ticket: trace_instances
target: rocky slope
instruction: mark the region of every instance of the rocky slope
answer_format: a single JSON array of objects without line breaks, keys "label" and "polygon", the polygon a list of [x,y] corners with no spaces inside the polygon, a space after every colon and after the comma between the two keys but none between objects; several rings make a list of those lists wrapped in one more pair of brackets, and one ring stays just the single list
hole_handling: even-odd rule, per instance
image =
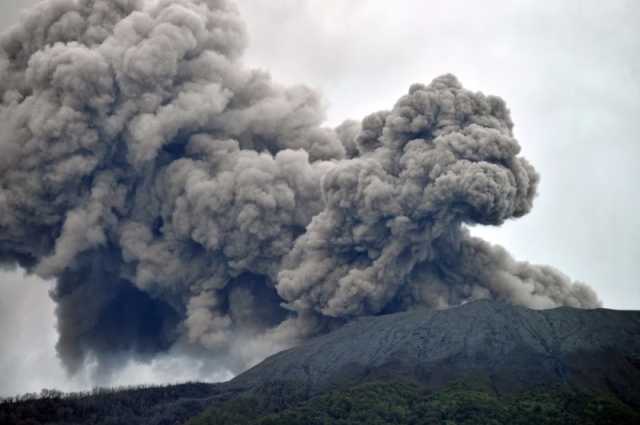
[{"label": "rocky slope", "polygon": [[492,301],[479,301],[444,311],[422,309],[384,316],[360,318],[333,332],[273,356],[236,378],[229,385],[239,388],[255,387],[271,382],[294,382],[307,393],[311,395],[345,384],[371,379],[402,376],[412,378],[429,388],[436,389],[456,381],[469,379],[489,383],[497,394],[526,390],[541,384],[558,384],[573,388],[612,392],[633,403],[640,403],[640,312],[605,310],[583,310],[567,308],[539,311]]}]

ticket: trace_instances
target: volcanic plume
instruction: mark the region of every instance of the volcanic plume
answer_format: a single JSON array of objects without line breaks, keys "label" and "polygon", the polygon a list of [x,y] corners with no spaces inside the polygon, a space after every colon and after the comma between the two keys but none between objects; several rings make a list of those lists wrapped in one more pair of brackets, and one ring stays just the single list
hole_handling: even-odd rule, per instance
[{"label": "volcanic plume", "polygon": [[222,367],[238,372],[258,357],[361,316],[405,310],[419,304],[442,309],[477,299],[498,299],[539,309],[564,305],[588,308],[600,305],[594,291],[550,268],[516,261],[503,249],[470,236],[466,224],[497,225],[530,212],[539,176],[520,154],[508,110],[502,98],[466,91],[453,75],[443,75],[427,85],[415,84],[390,110],[376,112],[359,121],[347,121],[335,129],[324,127],[323,99],[308,87],[277,85],[266,72],[247,69],[240,63],[247,36],[235,6],[225,0],[47,0],[35,7],[0,37],[0,261],[56,281],[52,296],[57,304],[58,351],[69,371],[76,371],[92,358],[108,369],[116,357],[149,358],[175,347],[204,352]]}]

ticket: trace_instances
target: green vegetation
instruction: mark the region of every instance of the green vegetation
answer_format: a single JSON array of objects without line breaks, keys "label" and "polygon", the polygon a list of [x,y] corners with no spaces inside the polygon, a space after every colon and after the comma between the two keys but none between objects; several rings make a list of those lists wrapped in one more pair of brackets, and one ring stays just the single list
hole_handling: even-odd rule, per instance
[{"label": "green vegetation", "polygon": [[432,393],[414,383],[400,382],[374,382],[359,385],[348,389],[338,390],[304,401],[287,404],[269,403],[269,394],[254,395],[238,398],[208,409],[200,416],[190,421],[188,425],[292,425],[296,424],[313,425],[366,425],[390,424],[401,425],[438,424],[455,425],[496,425],[500,424],[519,425],[533,424],[537,425],[568,424],[593,425],[609,424],[613,425],[640,424],[640,413],[609,395],[589,395],[550,389],[500,398],[488,389],[471,389],[464,385],[452,385],[444,390]]},{"label": "green vegetation", "polygon": [[217,385],[189,383],[156,387],[138,387],[110,389],[97,389],[91,392],[66,394],[51,390],[44,390],[39,394],[29,394],[0,401],[0,425],[38,425],[42,424],[55,425],[173,425],[183,423],[203,410],[214,398],[219,397]]},{"label": "green vegetation", "polygon": [[28,395],[0,402],[0,425],[80,424],[121,425],[174,425],[186,423],[192,425],[418,425],[426,424],[463,425],[567,425],[623,425],[640,424],[640,408],[628,406],[610,394],[591,395],[572,392],[558,388],[545,388],[520,394],[498,397],[488,386],[480,383],[451,385],[442,390],[433,392],[413,382],[398,382],[376,381],[334,390],[311,398],[307,397],[305,390],[291,383],[269,384],[241,393],[231,392],[215,385],[197,384],[147,388],[135,388],[117,391],[101,390],[80,394],[64,394],[53,391],[45,391],[39,395]]}]

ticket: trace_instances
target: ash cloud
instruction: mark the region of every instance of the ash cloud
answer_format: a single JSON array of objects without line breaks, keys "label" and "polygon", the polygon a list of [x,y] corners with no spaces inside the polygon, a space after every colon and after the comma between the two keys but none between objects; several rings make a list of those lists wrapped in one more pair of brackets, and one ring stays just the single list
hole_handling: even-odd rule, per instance
[{"label": "ash cloud", "polygon": [[540,309],[564,305],[587,308],[601,305],[593,291],[550,268],[515,261],[505,250],[468,235],[467,224],[497,225],[530,211],[539,178],[532,166],[521,157],[507,106],[500,98],[466,91],[453,75],[441,76],[428,85],[415,84],[389,111],[375,112],[361,121],[347,121],[335,129],[323,127],[324,107],[321,96],[304,86],[287,87],[273,82],[266,72],[243,68],[241,59],[246,40],[245,29],[234,5],[224,0],[51,0],[40,3],[0,39],[0,263],[18,265],[44,278],[55,278],[60,357],[71,373],[96,360],[108,372],[123,356],[144,359],[175,349],[211,359],[217,366],[237,372],[268,354],[362,315],[381,314],[422,305],[443,308],[482,298],[494,298]]}]

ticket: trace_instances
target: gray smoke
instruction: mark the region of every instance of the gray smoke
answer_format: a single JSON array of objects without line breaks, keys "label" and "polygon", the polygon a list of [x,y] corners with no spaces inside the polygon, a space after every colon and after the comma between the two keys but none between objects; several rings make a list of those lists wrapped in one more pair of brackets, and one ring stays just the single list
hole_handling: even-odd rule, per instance
[{"label": "gray smoke", "polygon": [[508,110],[500,98],[466,91],[452,75],[441,76],[427,86],[416,84],[388,111],[376,112],[360,122],[348,121],[335,129],[322,127],[325,106],[317,93],[303,86],[286,87],[273,82],[265,72],[245,69],[240,61],[247,37],[235,7],[225,0],[48,0],[38,5],[0,38],[0,263],[17,264],[44,278],[55,278],[60,357],[72,372],[95,360],[107,371],[122,356],[145,359],[175,347],[215,360],[217,366],[238,371],[267,354],[362,315],[379,314],[425,305],[440,309],[481,298],[494,298],[540,309],[563,305],[588,308],[601,305],[593,291],[552,269],[514,261],[505,250],[469,236],[466,224],[497,225],[530,211],[539,176],[519,154]]}]

